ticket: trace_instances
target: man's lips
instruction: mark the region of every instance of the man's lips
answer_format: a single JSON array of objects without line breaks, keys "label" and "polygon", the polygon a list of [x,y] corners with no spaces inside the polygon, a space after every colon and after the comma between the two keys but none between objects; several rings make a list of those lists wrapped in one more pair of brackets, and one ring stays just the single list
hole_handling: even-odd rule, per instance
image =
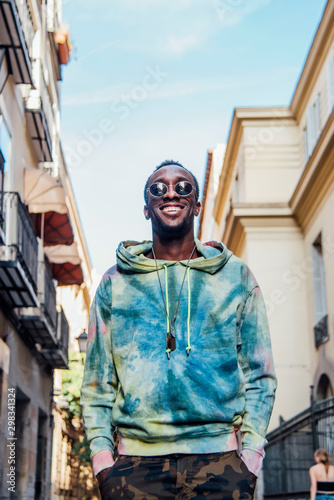
[{"label": "man's lips", "polygon": [[170,204],[166,205],[164,205],[160,207],[160,209],[164,214],[171,215],[175,215],[179,213],[184,207],[180,205]]}]

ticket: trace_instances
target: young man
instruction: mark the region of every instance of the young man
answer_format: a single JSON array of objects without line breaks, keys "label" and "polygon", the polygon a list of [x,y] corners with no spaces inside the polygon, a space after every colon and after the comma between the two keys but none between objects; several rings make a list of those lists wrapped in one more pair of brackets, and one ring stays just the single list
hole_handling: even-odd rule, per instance
[{"label": "young man", "polygon": [[[247,266],[221,243],[211,242],[204,245],[194,237],[194,219],[200,212],[198,183],[192,173],[176,162],[166,161],[155,170],[146,183],[144,215],[152,224],[153,242],[122,242],[117,249],[117,264],[105,274],[97,291],[91,311],[85,372],[82,390],[83,415],[94,468],[104,500],[123,498],[146,499],[202,498],[215,499],[253,498],[256,478],[261,465],[266,432],[272,408],[276,386],[266,312],[259,286]],[[114,433],[119,436],[118,459],[113,461]]]}]

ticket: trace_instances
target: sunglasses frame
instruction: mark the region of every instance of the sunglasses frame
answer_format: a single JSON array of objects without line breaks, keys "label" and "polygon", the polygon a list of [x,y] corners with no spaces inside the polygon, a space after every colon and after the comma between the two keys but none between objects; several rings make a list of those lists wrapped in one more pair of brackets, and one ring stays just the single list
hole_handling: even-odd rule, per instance
[{"label": "sunglasses frame", "polygon": [[[188,181],[180,181],[173,185],[172,184],[173,189],[178,196],[182,197],[186,197],[190,196],[193,191],[196,190],[196,186],[195,186]],[[167,194],[169,189],[169,186],[166,184],[162,182],[153,182],[147,189],[147,190],[152,197],[157,198],[161,198]],[[175,191],[176,186],[179,184],[184,183],[182,182],[189,184],[192,188],[192,190],[187,194],[180,194]],[[164,185],[167,189],[166,192],[161,195],[155,195],[151,192],[150,188],[156,184],[160,184]]]}]

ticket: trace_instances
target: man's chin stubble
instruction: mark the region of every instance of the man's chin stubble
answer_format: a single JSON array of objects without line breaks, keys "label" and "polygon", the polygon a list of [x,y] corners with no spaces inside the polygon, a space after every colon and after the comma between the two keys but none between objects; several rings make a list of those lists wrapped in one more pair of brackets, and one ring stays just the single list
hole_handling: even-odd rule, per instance
[{"label": "man's chin stubble", "polygon": [[189,225],[187,220],[184,220],[180,225],[176,226],[172,226],[165,224],[162,220],[158,220],[157,222],[158,226],[158,232],[161,236],[165,236],[169,237],[174,236],[181,236],[185,234],[189,229]]}]

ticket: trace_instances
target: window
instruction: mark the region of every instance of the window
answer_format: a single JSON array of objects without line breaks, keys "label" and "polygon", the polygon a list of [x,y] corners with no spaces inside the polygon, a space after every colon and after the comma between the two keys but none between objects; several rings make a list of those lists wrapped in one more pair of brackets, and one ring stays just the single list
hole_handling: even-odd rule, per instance
[{"label": "window", "polygon": [[329,379],[327,375],[326,374],[322,374],[319,381],[317,389],[317,393],[316,397],[317,401],[319,401],[327,399],[333,397],[333,389]]},{"label": "window", "polygon": [[240,200],[240,190],[239,175],[237,174],[235,178],[234,195],[234,201],[239,202]]},{"label": "window", "polygon": [[313,105],[308,107],[306,114],[306,126],[304,130],[305,156],[307,161],[311,155],[313,151],[321,132],[320,113],[320,94],[318,94],[315,101]]},{"label": "window", "polygon": [[314,309],[315,319],[315,325],[314,330],[316,347],[328,340],[327,307],[325,272],[321,232],[320,234],[312,245],[312,260],[313,282]]}]

